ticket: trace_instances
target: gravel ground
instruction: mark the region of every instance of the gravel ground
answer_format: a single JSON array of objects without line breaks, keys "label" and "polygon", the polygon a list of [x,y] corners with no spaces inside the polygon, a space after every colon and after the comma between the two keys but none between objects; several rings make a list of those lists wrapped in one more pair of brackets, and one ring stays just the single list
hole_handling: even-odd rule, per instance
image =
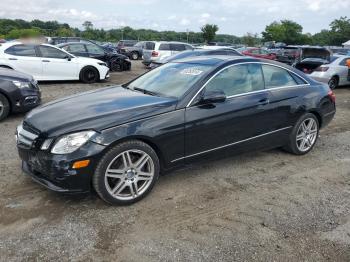
[{"label": "gravel ground", "polygon": [[[127,207],[115,207],[107,205],[95,195],[81,197],[66,196],[53,193],[36,184],[21,172],[14,139],[14,131],[24,115],[11,116],[0,124],[0,261],[106,261],[110,260],[119,261],[350,261],[350,86],[336,90],[338,112],[333,122],[321,132],[318,143],[312,152],[300,158],[278,150],[246,154],[198,166],[189,167],[161,177],[151,194],[142,201]],[[145,71],[140,62],[134,62],[132,71],[112,74],[110,81],[92,85],[86,85],[74,82],[41,84],[44,102],[75,93],[117,83],[122,83]]]}]

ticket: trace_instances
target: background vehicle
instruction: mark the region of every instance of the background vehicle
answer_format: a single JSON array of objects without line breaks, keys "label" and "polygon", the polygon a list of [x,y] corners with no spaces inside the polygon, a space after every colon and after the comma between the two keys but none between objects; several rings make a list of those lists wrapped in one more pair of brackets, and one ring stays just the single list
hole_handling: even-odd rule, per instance
[{"label": "background vehicle", "polygon": [[[183,51],[190,50],[194,50],[194,47],[186,43],[178,42],[167,42],[161,41],[163,42],[153,42],[154,46],[153,45],[153,49],[148,48],[148,47],[144,49],[143,54],[143,64],[147,66],[151,64],[152,62],[160,60]],[[150,44],[149,42],[149,47],[151,47],[152,41]]]},{"label": "background vehicle", "polygon": [[311,151],[317,140],[319,129],[327,125],[332,119],[335,113],[335,96],[328,86],[315,81],[296,69],[276,62],[243,57],[204,57],[190,58],[169,63],[150,71],[125,85],[117,87],[110,87],[74,96],[51,103],[30,112],[17,130],[17,145],[24,171],[40,183],[55,191],[76,193],[90,191],[92,185],[101,198],[112,204],[128,204],[136,202],[148,194],[156,182],[161,171],[191,163],[245,151],[268,149],[281,146],[293,154],[302,155]]},{"label": "background vehicle", "polygon": [[17,70],[32,75],[37,81],[43,81],[76,80],[80,80],[86,83],[90,83],[105,79],[109,77],[109,69],[105,62],[90,58],[77,57],[55,46],[44,44],[24,44],[20,42],[9,42],[0,45],[0,67],[3,67]]},{"label": "background vehicle", "polygon": [[175,60],[182,59],[195,56],[215,56],[219,55],[232,56],[243,56],[242,54],[231,48],[218,48],[216,49],[198,49],[180,52],[180,53],[155,61],[150,64],[150,68],[154,68],[166,63],[171,62]]},{"label": "background vehicle", "polygon": [[258,58],[262,58],[272,60],[276,60],[276,55],[264,49],[260,48],[249,48],[243,51],[242,50],[242,54],[244,54],[244,55]]},{"label": "background vehicle", "polygon": [[59,44],[56,46],[66,51],[79,57],[88,57],[100,60],[105,62],[112,71],[116,71],[131,70],[131,63],[129,59],[125,56],[117,53],[109,52],[105,51],[103,48],[98,45],[91,42],[72,42]]},{"label": "background vehicle", "polygon": [[135,45],[135,43],[136,45],[138,41],[136,40],[121,40],[118,42],[117,43],[116,47],[118,52],[120,52],[121,47],[122,48],[131,47]]},{"label": "background vehicle", "polygon": [[333,89],[339,86],[346,85],[350,85],[350,81],[347,79],[348,73],[348,68],[346,65],[346,60],[350,59],[350,56],[331,56],[329,64],[325,64],[320,66],[313,71],[309,76],[316,80],[322,82],[327,83],[331,89]]},{"label": "background vehicle", "polygon": [[295,46],[287,46],[280,49],[276,52],[276,60],[280,62],[288,64],[288,65],[292,65],[298,57],[299,55],[299,47]]},{"label": "background vehicle", "polygon": [[13,113],[26,112],[39,105],[41,101],[41,95],[40,90],[36,81],[32,76],[9,69],[4,68],[0,68],[0,121],[7,117],[9,113]]},{"label": "background vehicle", "polygon": [[123,54],[129,57],[130,59],[135,60],[142,58],[143,54],[143,50],[147,48],[148,45],[149,49],[153,49],[152,46],[154,46],[153,42],[147,41],[141,41],[143,42],[139,42],[132,46],[125,46],[119,49],[119,53]]},{"label": "background vehicle", "polygon": [[329,50],[325,48],[319,47],[305,46],[307,47],[299,47],[298,57],[296,59],[293,64],[294,67],[305,73],[309,74],[311,73],[322,64],[328,64],[330,61],[330,55],[331,55]]}]

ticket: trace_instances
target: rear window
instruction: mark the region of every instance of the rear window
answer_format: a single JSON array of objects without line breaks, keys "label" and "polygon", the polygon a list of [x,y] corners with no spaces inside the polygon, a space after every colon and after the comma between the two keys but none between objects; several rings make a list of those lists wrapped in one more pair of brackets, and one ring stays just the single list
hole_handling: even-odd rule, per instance
[{"label": "rear window", "polygon": [[159,50],[167,51],[170,51],[171,49],[170,50],[170,45],[165,43],[162,43],[161,45],[160,43]]},{"label": "rear window", "polygon": [[21,45],[16,45],[9,48],[5,50],[5,53],[16,56],[24,56],[35,57],[36,55],[35,46],[33,45],[27,45],[19,44]]},{"label": "rear window", "polygon": [[145,42],[144,45],[144,49],[147,50],[154,50],[155,48],[155,43],[151,42]]}]

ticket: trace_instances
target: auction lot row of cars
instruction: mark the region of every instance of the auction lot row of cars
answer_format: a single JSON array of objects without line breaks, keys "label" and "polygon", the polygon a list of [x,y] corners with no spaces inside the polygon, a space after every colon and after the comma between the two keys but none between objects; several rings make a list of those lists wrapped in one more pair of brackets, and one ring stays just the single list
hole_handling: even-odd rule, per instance
[{"label": "auction lot row of cars", "polygon": [[[261,59],[236,50],[231,47],[204,47],[198,50],[188,44],[176,42],[154,42],[153,50],[143,50],[144,63],[153,68],[149,72],[123,85],[103,88],[48,103],[30,111],[16,130],[17,146],[22,163],[23,170],[37,182],[54,191],[66,193],[84,193],[95,190],[102,199],[111,204],[131,204],[144,198],[152,189],[160,174],[191,163],[252,150],[260,150],[281,147],[292,154],[303,155],[311,151],[317,141],[319,130],[327,125],[335,115],[335,95],[329,86],[313,79],[313,72],[331,73],[330,62],[341,64],[346,57],[340,56],[336,59],[317,48],[305,47],[301,59],[296,61],[293,67],[268,59]],[[12,112],[28,111],[40,104],[40,89],[35,81],[62,80],[80,80],[87,83],[108,79],[110,70],[130,70],[129,60],[124,57],[121,67],[114,67],[113,63],[120,54],[105,50],[89,41],[62,41],[57,45],[10,42],[0,45],[0,66],[7,67],[0,70],[0,120]],[[348,83],[339,79],[336,85]]]}]

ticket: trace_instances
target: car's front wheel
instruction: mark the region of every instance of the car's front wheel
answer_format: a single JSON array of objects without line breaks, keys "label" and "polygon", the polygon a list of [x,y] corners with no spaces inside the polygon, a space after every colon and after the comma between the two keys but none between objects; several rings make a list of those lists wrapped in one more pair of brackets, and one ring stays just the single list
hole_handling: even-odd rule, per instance
[{"label": "car's front wheel", "polygon": [[102,158],[97,165],[93,178],[93,186],[100,197],[105,201],[112,204],[126,205],[131,204],[140,200],[146,196],[150,192],[158,178],[160,169],[159,159],[155,151],[147,144],[141,141],[135,140],[131,140],[117,145],[110,149]]},{"label": "car's front wheel", "polygon": [[99,73],[97,69],[91,66],[87,66],[83,68],[80,73],[80,80],[85,83],[94,83],[98,81],[99,79]]},{"label": "car's front wheel", "polygon": [[298,155],[303,155],[307,153],[312,150],[312,149],[316,143],[318,137],[319,131],[319,122],[316,116],[311,113],[307,113],[302,116],[297,122],[292,131],[289,138],[289,143],[284,148],[289,152]]}]

